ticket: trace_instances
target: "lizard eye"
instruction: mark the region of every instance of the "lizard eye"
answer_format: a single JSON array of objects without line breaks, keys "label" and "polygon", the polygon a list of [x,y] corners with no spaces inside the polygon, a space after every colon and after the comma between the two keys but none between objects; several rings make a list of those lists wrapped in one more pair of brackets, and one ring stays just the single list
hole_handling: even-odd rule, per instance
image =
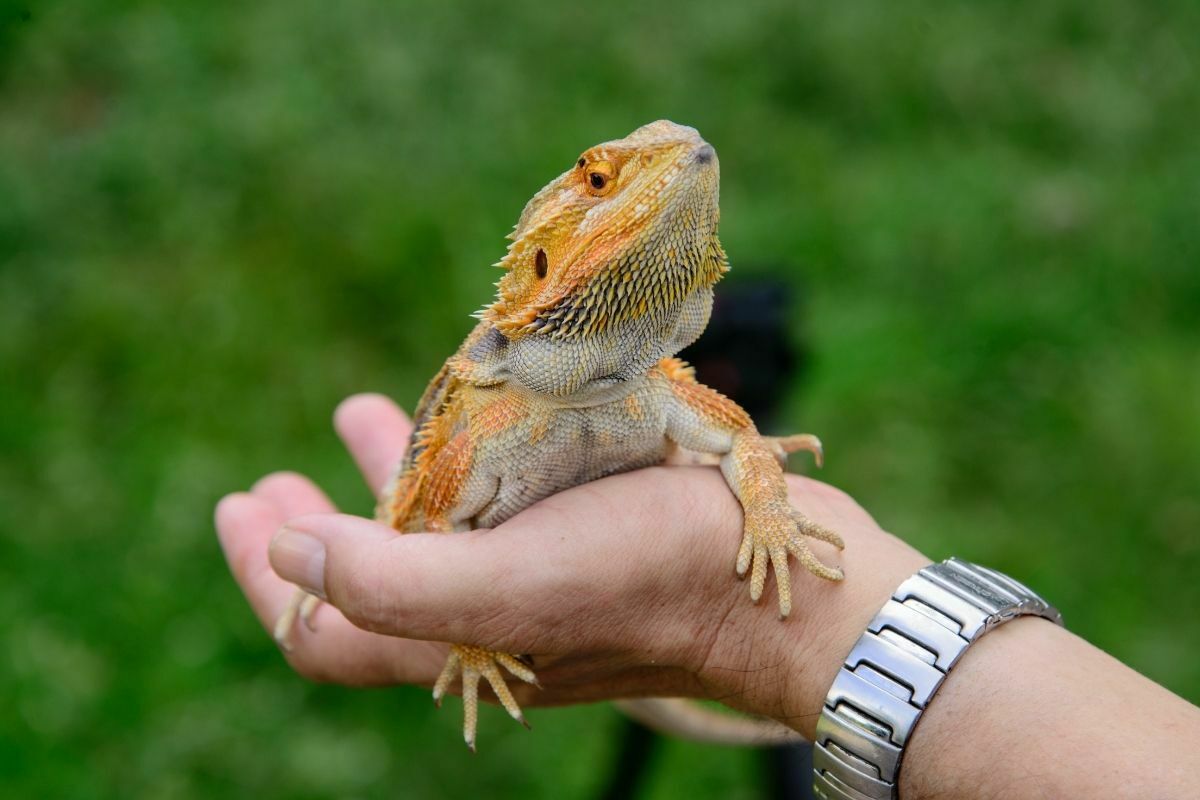
[{"label": "lizard eye", "polygon": [[535,259],[535,268],[538,279],[544,279],[548,273],[548,260],[544,250],[538,249]]},{"label": "lizard eye", "polygon": [[615,184],[616,168],[612,162],[602,160],[593,163],[583,176],[585,187],[592,195],[602,196],[610,192]]}]

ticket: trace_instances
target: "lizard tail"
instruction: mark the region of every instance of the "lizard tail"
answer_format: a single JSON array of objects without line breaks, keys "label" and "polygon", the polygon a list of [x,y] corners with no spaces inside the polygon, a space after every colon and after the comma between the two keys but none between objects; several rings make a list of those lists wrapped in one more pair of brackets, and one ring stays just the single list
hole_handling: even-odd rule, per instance
[{"label": "lizard tail", "polygon": [[741,746],[773,746],[799,743],[805,741],[798,733],[773,720],[735,716],[708,709],[692,701],[675,698],[648,698],[644,699],[616,701],[617,708],[628,716],[656,731],[688,740],[706,743]]}]

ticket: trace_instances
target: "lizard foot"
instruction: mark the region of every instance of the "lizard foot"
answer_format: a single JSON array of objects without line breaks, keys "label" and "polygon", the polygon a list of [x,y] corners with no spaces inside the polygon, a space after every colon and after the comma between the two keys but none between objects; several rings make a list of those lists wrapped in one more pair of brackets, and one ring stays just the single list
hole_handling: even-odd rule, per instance
[{"label": "lizard foot", "polygon": [[304,623],[309,630],[315,630],[312,620],[312,616],[321,602],[320,598],[299,588],[294,594],[289,604],[278,618],[274,626],[273,635],[276,642],[284,651],[291,651],[293,643],[292,635],[298,620]]},{"label": "lizard foot", "polygon": [[791,611],[790,573],[787,555],[793,555],[810,572],[824,579],[835,581],[843,579],[842,569],[825,565],[809,550],[805,536],[830,543],[841,550],[845,544],[837,533],[815,522],[783,501],[776,501],[758,505],[746,511],[743,537],[737,557],[736,570],[739,577],[744,577],[749,569],[751,577],[751,600],[757,604],[762,595],[765,584],[768,562],[773,568],[777,584],[780,617],[785,619]]},{"label": "lizard foot", "polygon": [[478,707],[478,684],[481,677],[487,680],[500,702],[512,718],[529,728],[519,707],[508,688],[499,666],[503,666],[509,673],[530,684],[539,685],[533,672],[514,656],[467,645],[452,645],[446,663],[433,688],[433,700],[439,707],[444,694],[451,683],[461,672],[464,709],[464,739],[468,747],[474,752]]}]

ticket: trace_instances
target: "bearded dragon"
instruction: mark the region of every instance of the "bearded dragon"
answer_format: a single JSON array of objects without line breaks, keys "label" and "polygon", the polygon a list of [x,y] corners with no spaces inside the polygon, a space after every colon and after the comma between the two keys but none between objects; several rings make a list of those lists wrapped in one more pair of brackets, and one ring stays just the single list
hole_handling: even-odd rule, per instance
[{"label": "bearded dragon", "polygon": [[[805,536],[842,546],[841,537],[789,506],[783,472],[788,451],[809,450],[820,460],[822,447],[815,436],[763,437],[742,407],[696,380],[693,370],[674,355],[699,337],[709,320],[714,285],[730,268],[718,236],[719,163],[714,149],[694,129],[663,120],[645,125],[626,137],[591,147],[527,203],[511,235],[495,302],[476,314],[480,322],[428,385],[418,405],[409,449],[377,505],[377,519],[400,532],[451,532],[495,526],[555,492],[608,475],[661,463],[677,448],[719,457],[720,470],[744,509],[744,532],[736,556],[736,574],[749,576],[752,602],[761,599],[769,565],[776,579],[780,617],[786,618],[791,608],[789,553],[811,572],[827,580],[841,580],[842,570],[823,565],[808,549]],[[461,675],[465,741],[474,750],[479,680],[485,679],[511,717],[525,723],[500,668],[520,680],[537,684],[530,664],[519,655],[454,644],[432,691],[437,702]],[[296,618],[308,619],[318,600],[301,592],[276,625],[276,637],[284,647]]]}]

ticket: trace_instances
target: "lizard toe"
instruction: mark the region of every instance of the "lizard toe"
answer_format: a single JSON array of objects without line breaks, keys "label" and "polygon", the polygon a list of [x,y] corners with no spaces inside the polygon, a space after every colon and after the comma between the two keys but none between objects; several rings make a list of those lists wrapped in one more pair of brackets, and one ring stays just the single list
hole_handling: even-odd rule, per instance
[{"label": "lizard toe", "polygon": [[519,679],[534,685],[538,685],[535,674],[515,656],[468,645],[452,645],[446,663],[433,688],[434,702],[439,705],[455,678],[461,676],[464,720],[463,725],[464,740],[470,750],[475,751],[478,719],[478,688],[480,679],[485,679],[508,714],[527,728],[530,727],[509,688],[500,667]]}]

